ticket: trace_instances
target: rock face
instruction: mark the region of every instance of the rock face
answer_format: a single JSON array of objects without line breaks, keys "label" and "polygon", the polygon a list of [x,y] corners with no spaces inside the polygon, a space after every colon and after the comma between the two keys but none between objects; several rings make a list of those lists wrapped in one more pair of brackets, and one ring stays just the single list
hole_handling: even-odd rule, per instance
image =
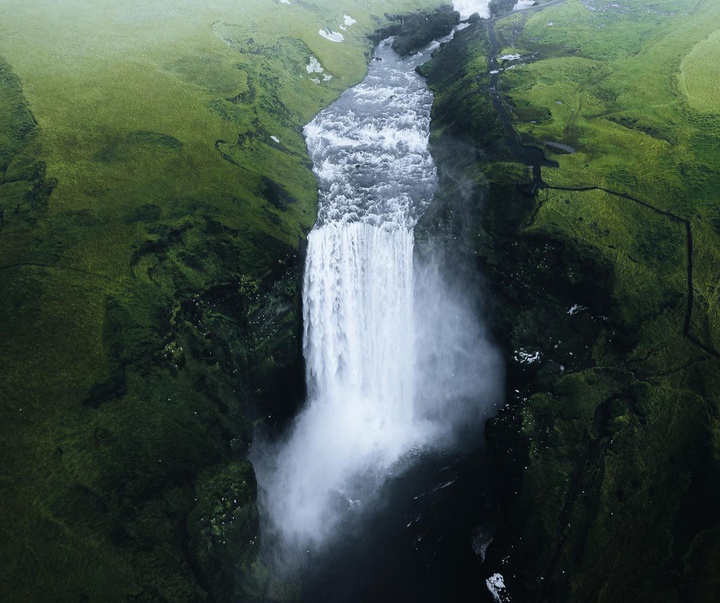
[{"label": "rock face", "polygon": [[[492,104],[487,59],[490,47],[485,23],[480,22],[458,33],[454,41],[444,46],[424,70],[436,95],[432,141],[441,177],[440,196],[433,211],[446,219],[447,227],[473,245],[490,293],[487,306],[508,362],[508,404],[487,427],[487,435],[498,455],[503,485],[500,526],[483,564],[489,576],[501,570],[510,593],[519,600],[562,601],[711,601],[718,588],[717,573],[707,568],[718,561],[720,458],[718,454],[717,392],[720,369],[717,360],[682,334],[687,297],[680,278],[673,293],[651,288],[669,270],[684,271],[684,231],[673,219],[603,191],[573,194],[543,189],[533,194],[531,169],[515,162]],[[623,261],[602,252],[604,242],[618,235],[584,213],[591,203],[600,203],[633,227],[636,237],[658,237],[656,247],[675,245],[659,265],[648,252],[628,251],[651,268],[641,276],[627,273]],[[581,203],[575,224],[587,224],[591,236],[580,236],[578,228],[549,218],[554,208]],[[610,245],[634,245],[631,241],[615,239]],[[653,303],[655,311],[635,311]]]},{"label": "rock face", "polygon": [[259,538],[259,519],[256,505],[257,487],[252,467],[248,461],[223,464],[202,475],[196,483],[195,494],[196,504],[188,516],[189,549],[192,562],[202,583],[216,600],[222,600],[230,596],[243,596],[250,569],[260,545]]},{"label": "rock face", "polygon": [[460,22],[460,14],[449,6],[443,6],[432,12],[420,12],[407,16],[395,17],[401,23],[395,27],[391,28],[391,32],[395,37],[392,48],[401,55],[407,55],[435,40],[450,34],[453,26]]}]

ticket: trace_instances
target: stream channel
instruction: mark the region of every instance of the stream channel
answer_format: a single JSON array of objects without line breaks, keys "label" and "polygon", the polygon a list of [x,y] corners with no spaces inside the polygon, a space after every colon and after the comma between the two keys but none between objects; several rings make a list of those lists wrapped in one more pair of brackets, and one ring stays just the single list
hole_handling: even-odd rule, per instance
[{"label": "stream channel", "polygon": [[493,601],[484,581],[490,573],[481,567],[494,513],[492,478],[482,436],[483,421],[495,411],[501,389],[502,366],[480,325],[474,288],[447,276],[450,268],[432,253],[416,253],[413,226],[431,202],[438,184],[437,171],[428,146],[432,94],[414,68],[428,59],[437,42],[415,56],[400,58],[386,39],[375,50],[367,77],[306,125],[305,134],[319,189],[318,221],[308,238],[303,297],[304,341],[308,391],[307,402],[281,443],[257,442],[250,456],[257,470],[263,521],[264,556],[286,583],[301,584],[301,601]]}]

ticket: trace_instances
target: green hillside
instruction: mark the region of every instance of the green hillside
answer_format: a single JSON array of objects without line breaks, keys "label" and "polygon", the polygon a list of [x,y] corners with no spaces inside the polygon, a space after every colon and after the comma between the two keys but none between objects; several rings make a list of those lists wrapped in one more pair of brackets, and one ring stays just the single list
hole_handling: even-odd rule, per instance
[{"label": "green hillside", "polygon": [[[717,570],[720,559],[720,398],[720,316],[718,312],[720,125],[715,57],[720,23],[720,5],[710,1],[567,0],[497,18],[489,29],[483,21],[464,31],[437,55],[426,71],[436,94],[434,143],[439,152],[452,158],[458,135],[482,152],[463,161],[447,161],[443,203],[451,209],[460,197],[456,183],[462,177],[474,184],[475,250],[495,296],[490,301],[498,336],[510,360],[508,385],[510,404],[487,429],[502,459],[505,489],[502,527],[489,551],[486,572],[503,572],[511,590],[522,600],[565,601],[713,601],[720,589]],[[533,173],[521,144],[541,148],[546,158]],[[509,133],[492,104],[491,86],[497,87],[499,105],[519,143]]]},{"label": "green hillside", "polygon": [[[301,130],[317,111],[363,77],[372,43],[368,36],[392,23],[386,16],[439,5],[435,0],[277,2],[272,0],[144,2],[5,0],[0,7],[0,543],[0,597],[4,601],[184,601],[229,600],[233,593],[250,600],[263,589],[260,568],[252,568],[259,544],[255,478],[246,457],[254,421],[287,415],[302,395],[304,377],[299,352],[299,249],[314,220],[316,193]],[[343,42],[328,39],[330,31],[343,36]]]}]

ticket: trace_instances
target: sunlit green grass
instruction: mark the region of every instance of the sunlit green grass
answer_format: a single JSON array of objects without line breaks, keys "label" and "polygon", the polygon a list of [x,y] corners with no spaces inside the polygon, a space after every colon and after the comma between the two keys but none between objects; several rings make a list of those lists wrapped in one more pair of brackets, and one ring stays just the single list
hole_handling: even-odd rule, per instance
[{"label": "sunlit green grass", "polygon": [[[296,344],[295,309],[283,310],[296,293],[297,277],[283,271],[296,264],[299,245],[315,219],[316,192],[301,127],[345,89],[363,79],[372,43],[366,36],[390,23],[384,16],[439,5],[437,0],[278,2],[274,0],[164,0],[153,2],[5,0],[0,7],[0,56],[22,85],[0,85],[0,168],[0,212],[0,460],[1,516],[0,591],[6,601],[135,600],[192,601],[204,597],[188,564],[183,521],[196,504],[195,481],[208,467],[228,465],[229,437],[246,448],[250,439],[237,409],[251,397],[247,373],[259,374]],[[234,325],[219,309],[206,308],[214,328],[200,334],[180,305],[216,286],[237,286],[235,314],[247,318],[259,308],[243,307],[263,283],[286,282],[279,310],[262,325]],[[246,366],[221,368],[215,360],[197,360],[216,352],[227,330],[246,339],[227,341]],[[314,56],[332,78],[317,85],[305,68]],[[97,408],[86,402],[101,384],[109,382],[110,402]],[[32,192],[43,180],[57,184],[49,200]],[[337,44],[319,35],[322,28],[344,33],[345,41]],[[290,201],[272,204],[268,181]],[[29,139],[19,129],[33,127],[28,109],[38,124]],[[343,29],[345,13],[357,21]]]},{"label": "sunlit green grass", "polygon": [[[524,349],[541,353],[536,371],[509,360],[510,374],[521,384],[513,411],[498,420],[497,447],[518,460],[507,520],[508,539],[495,553],[517,572],[508,587],[528,596],[560,601],[711,601],[717,589],[717,513],[711,485],[720,466],[717,412],[720,371],[715,357],[720,339],[717,268],[720,263],[720,151],[720,124],[715,106],[715,45],[720,22],[720,4],[711,1],[567,0],[544,9],[509,15],[494,24],[502,54],[522,54],[520,60],[501,59],[497,88],[523,143],[541,148],[559,167],[542,167],[543,186],[531,196],[527,167],[508,163],[502,148],[486,149],[462,174],[482,188],[479,171],[488,179],[486,193],[474,196],[483,207],[483,229],[478,229],[477,250],[501,298],[499,338],[512,351]],[[488,85],[487,66],[476,68],[485,32],[479,27],[473,45],[462,37],[434,60],[431,81],[436,89],[437,147],[450,143],[448,135],[466,127],[481,141],[478,114],[497,128],[489,95],[477,98]],[[685,337],[690,258],[693,307]],[[454,88],[467,94],[445,95],[443,84],[455,76]],[[688,258],[688,229],[692,235],[692,256]],[[548,142],[573,147],[562,150]]]},{"label": "sunlit green grass", "polygon": [[681,64],[681,79],[690,106],[697,111],[717,113],[720,109],[720,32],[715,31],[704,40],[697,44],[684,58]]},{"label": "sunlit green grass", "polygon": [[[713,50],[718,38],[714,33],[720,25],[720,7],[716,3],[678,2],[654,4],[650,9],[638,1],[620,5],[594,3],[598,11],[587,10],[580,1],[570,0],[530,16],[522,33],[518,31],[526,17],[510,16],[508,24],[498,24],[503,40],[513,38],[517,48],[529,57],[528,63],[502,73],[499,87],[514,111],[517,129],[527,141],[540,146],[560,164],[560,169],[544,169],[543,178],[549,185],[576,186],[599,186],[634,195],[661,208],[672,211],[695,223],[715,214],[720,156],[716,140],[720,127],[714,108]],[[700,244],[716,248],[718,228],[706,230]],[[548,141],[570,145],[576,152],[566,154],[544,143]],[[697,270],[706,270],[701,260]],[[707,252],[699,251],[703,259]]]}]

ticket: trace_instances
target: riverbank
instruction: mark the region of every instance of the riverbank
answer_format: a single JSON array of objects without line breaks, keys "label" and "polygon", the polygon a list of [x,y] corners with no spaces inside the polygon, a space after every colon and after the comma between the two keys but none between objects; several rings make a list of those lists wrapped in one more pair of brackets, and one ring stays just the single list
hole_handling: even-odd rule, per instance
[{"label": "riverbank", "polygon": [[[501,572],[510,591],[520,600],[647,601],[713,600],[716,578],[706,561],[717,557],[718,528],[717,381],[714,306],[701,301],[712,282],[705,263],[718,254],[717,236],[705,222],[714,186],[700,184],[693,176],[677,181],[675,173],[696,174],[692,165],[715,165],[714,152],[698,141],[711,133],[694,130],[696,123],[715,123],[715,117],[690,113],[668,81],[694,43],[684,36],[699,25],[717,23],[717,11],[706,4],[689,3],[646,20],[633,3],[622,16],[610,6],[595,12],[570,0],[543,10],[512,14],[495,22],[496,52],[485,22],[473,24],[442,49],[425,71],[436,94],[432,139],[441,175],[441,194],[433,211],[468,242],[488,283],[486,311],[493,315],[494,331],[508,358],[508,405],[486,429],[497,454],[504,486],[501,522],[483,568],[487,576]],[[541,149],[559,166],[530,169],[519,154],[493,103],[501,103],[522,143]],[[650,112],[636,100],[650,77],[677,111],[654,102]],[[487,63],[492,54],[504,56],[503,61]],[[573,154],[544,140],[573,148]]]}]

